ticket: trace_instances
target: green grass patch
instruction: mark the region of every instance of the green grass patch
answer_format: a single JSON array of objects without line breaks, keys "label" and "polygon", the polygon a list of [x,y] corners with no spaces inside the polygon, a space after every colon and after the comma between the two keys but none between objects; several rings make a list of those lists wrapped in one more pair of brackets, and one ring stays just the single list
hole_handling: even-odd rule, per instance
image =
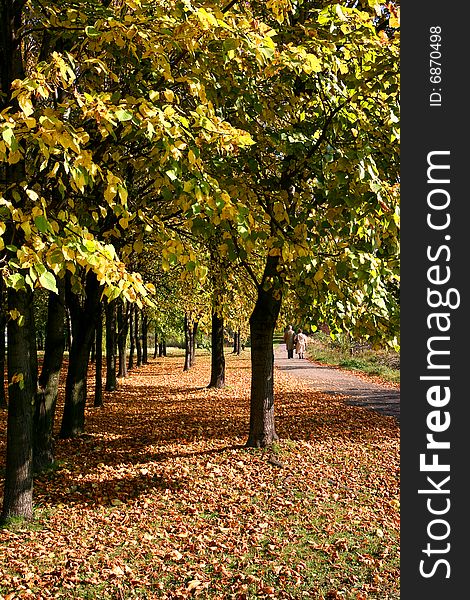
[{"label": "green grass patch", "polygon": [[377,376],[389,382],[396,383],[400,383],[400,361],[399,354],[391,350],[374,350],[369,348],[365,345],[356,345],[340,340],[333,341],[327,336],[321,333],[315,333],[310,338],[310,343],[307,350],[309,358],[316,361],[351,370],[361,372],[367,375]]}]

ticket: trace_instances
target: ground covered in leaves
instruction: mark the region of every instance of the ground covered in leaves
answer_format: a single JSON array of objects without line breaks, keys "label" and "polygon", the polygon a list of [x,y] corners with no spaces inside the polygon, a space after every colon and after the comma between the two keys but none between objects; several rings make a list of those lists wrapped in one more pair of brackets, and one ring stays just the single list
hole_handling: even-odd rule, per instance
[{"label": "ground covered in leaves", "polygon": [[[208,389],[210,357],[198,355],[196,367],[183,374],[181,356],[157,359],[133,371],[116,392],[106,394],[104,407],[87,410],[87,432],[82,438],[57,442],[58,468],[35,480],[35,522],[0,529],[0,598],[119,599],[189,598],[234,599],[266,598],[328,600],[399,599],[399,429],[393,418],[346,405],[340,398],[322,395],[276,371],[276,419],[280,443],[268,450],[245,449],[249,419],[250,366],[248,352],[239,357],[227,355],[227,387],[222,390]],[[0,457],[4,457],[6,411],[0,412]]]}]

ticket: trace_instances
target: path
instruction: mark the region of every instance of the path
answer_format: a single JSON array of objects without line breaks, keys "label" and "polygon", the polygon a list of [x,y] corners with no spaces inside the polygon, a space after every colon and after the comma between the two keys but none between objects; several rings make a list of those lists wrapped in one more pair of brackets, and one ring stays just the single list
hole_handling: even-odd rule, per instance
[{"label": "path", "polygon": [[390,388],[383,385],[365,380],[349,372],[327,366],[304,359],[298,359],[295,354],[293,359],[288,359],[284,344],[275,347],[274,351],[275,359],[275,366],[289,374],[307,381],[316,389],[324,393],[334,395],[338,394],[346,395],[348,404],[363,406],[389,416],[394,416],[398,423],[400,419],[400,390],[396,388]]}]

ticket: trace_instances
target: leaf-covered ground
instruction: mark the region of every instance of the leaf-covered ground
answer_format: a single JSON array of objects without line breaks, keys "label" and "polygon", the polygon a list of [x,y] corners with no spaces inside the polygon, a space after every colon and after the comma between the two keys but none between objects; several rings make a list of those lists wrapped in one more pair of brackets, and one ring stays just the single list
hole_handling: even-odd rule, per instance
[{"label": "leaf-covered ground", "polygon": [[[322,395],[276,371],[276,417],[280,443],[270,450],[244,449],[248,429],[250,376],[248,353],[240,357],[227,355],[228,385],[224,390],[206,389],[209,378],[209,356],[199,356],[195,368],[183,374],[181,357],[159,358],[132,372],[117,392],[105,394],[105,407],[87,410],[87,433],[79,439],[57,442],[58,468],[35,481],[36,520],[0,530],[0,598],[128,599],[179,598],[241,599],[261,598],[329,600],[399,599],[399,431],[394,419],[342,403],[341,398]],[[6,414],[0,413],[2,461],[4,456]]]}]

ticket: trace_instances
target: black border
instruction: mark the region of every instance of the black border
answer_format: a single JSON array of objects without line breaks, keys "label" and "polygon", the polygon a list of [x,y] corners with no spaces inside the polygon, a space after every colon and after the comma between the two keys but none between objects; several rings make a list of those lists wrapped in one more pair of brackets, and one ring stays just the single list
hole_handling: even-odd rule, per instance
[{"label": "black border", "polygon": [[[467,578],[470,573],[467,556],[470,536],[470,521],[466,514],[470,509],[468,484],[470,469],[470,397],[466,375],[470,376],[470,331],[468,311],[468,262],[470,186],[470,166],[467,159],[470,155],[469,116],[470,99],[467,95],[469,72],[467,42],[470,38],[464,4],[432,1],[423,2],[411,1],[401,7],[401,106],[402,110],[401,139],[401,380],[401,600],[443,600],[469,597]],[[444,558],[450,563],[450,577],[446,579],[447,567],[441,563],[432,577],[424,578],[419,574],[419,562],[427,557],[422,551],[428,541],[427,526],[434,517],[425,509],[427,496],[418,494],[418,489],[426,488],[426,474],[419,470],[419,455],[426,451],[427,415],[432,409],[427,402],[426,391],[431,383],[419,379],[427,373],[427,341],[431,334],[425,321],[431,310],[427,303],[427,270],[431,264],[426,256],[427,246],[437,247],[445,242],[449,245],[451,256],[447,262],[442,258],[441,264],[451,268],[450,287],[456,288],[460,295],[460,307],[449,311],[452,325],[448,333],[450,337],[450,356],[445,358],[449,365],[451,398],[445,410],[450,411],[450,428],[440,436],[450,441],[450,449],[439,452],[441,462],[450,462],[450,473],[435,473],[436,483],[450,474],[450,510],[444,517],[451,527],[449,537],[441,542],[433,542],[435,548],[450,544],[449,553],[433,555],[435,559]],[[429,152],[450,150],[450,207],[451,225],[445,232],[452,239],[443,241],[444,232],[432,231],[426,224],[428,209],[427,157]],[[442,82],[438,85],[430,83],[430,27],[439,26],[442,32],[441,58]],[[440,89],[442,106],[431,106],[428,99],[433,87]]]}]

